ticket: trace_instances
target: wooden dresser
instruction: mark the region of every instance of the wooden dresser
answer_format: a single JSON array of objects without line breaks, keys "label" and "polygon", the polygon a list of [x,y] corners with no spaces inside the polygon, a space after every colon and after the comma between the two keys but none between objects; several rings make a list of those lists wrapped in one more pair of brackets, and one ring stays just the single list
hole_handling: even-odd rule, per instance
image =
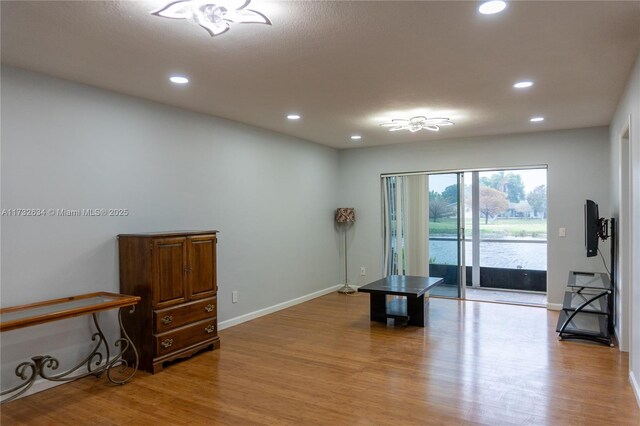
[{"label": "wooden dresser", "polygon": [[216,254],[217,231],[184,231],[174,232],[139,234],[122,234],[118,236],[120,275],[120,288],[122,293],[141,296],[134,315],[123,315],[123,323],[139,352],[140,368],[155,374],[163,369],[164,362],[190,356],[205,348],[215,349],[220,347],[217,322],[217,299]]}]

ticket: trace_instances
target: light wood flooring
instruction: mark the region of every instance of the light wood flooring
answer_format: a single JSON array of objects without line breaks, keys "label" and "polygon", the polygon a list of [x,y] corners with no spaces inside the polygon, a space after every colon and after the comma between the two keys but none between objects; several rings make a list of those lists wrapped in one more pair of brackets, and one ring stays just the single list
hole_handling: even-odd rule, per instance
[{"label": "light wood flooring", "polygon": [[640,412],[628,381],[628,356],[613,348],[581,342],[558,342],[555,331],[557,313],[540,308],[431,298],[427,328],[379,325],[368,320],[368,294],[349,296],[331,294],[220,332],[222,349],[176,363],[155,376],[141,372],[126,386],[113,386],[103,379],[85,378],[1,406],[1,425],[110,425],[180,425],[322,424],[327,425],[449,425],[472,424],[501,425],[640,425]]}]

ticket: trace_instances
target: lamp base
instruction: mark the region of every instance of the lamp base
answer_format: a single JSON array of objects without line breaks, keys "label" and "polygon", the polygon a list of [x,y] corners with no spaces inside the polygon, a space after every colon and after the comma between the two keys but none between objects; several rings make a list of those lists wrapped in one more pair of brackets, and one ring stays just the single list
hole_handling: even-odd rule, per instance
[{"label": "lamp base", "polygon": [[343,286],[338,289],[338,293],[345,294],[352,294],[356,292],[356,290],[347,283],[346,282]]}]

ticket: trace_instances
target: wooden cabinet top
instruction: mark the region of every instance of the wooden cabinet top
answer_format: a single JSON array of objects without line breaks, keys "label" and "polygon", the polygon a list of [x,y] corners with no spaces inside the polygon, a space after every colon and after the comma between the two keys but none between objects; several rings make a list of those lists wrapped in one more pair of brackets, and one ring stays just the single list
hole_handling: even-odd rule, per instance
[{"label": "wooden cabinet top", "polygon": [[177,231],[155,232],[132,234],[119,234],[117,238],[126,237],[133,237],[160,238],[164,237],[185,236],[208,235],[212,234],[216,234],[220,231],[214,230],[187,230],[183,231]]}]

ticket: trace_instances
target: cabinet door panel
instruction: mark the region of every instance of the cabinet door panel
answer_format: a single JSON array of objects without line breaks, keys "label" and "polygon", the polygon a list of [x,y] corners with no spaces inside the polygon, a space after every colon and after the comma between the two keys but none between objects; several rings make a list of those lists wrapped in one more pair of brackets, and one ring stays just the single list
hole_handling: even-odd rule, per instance
[{"label": "cabinet door panel", "polygon": [[189,272],[189,283],[190,299],[196,299],[213,296],[217,292],[216,273],[216,235],[207,235],[188,238]]},{"label": "cabinet door panel", "polygon": [[154,281],[153,298],[154,306],[158,307],[167,306],[186,301],[187,295],[185,290],[187,263],[186,238],[171,238],[154,240]]}]

